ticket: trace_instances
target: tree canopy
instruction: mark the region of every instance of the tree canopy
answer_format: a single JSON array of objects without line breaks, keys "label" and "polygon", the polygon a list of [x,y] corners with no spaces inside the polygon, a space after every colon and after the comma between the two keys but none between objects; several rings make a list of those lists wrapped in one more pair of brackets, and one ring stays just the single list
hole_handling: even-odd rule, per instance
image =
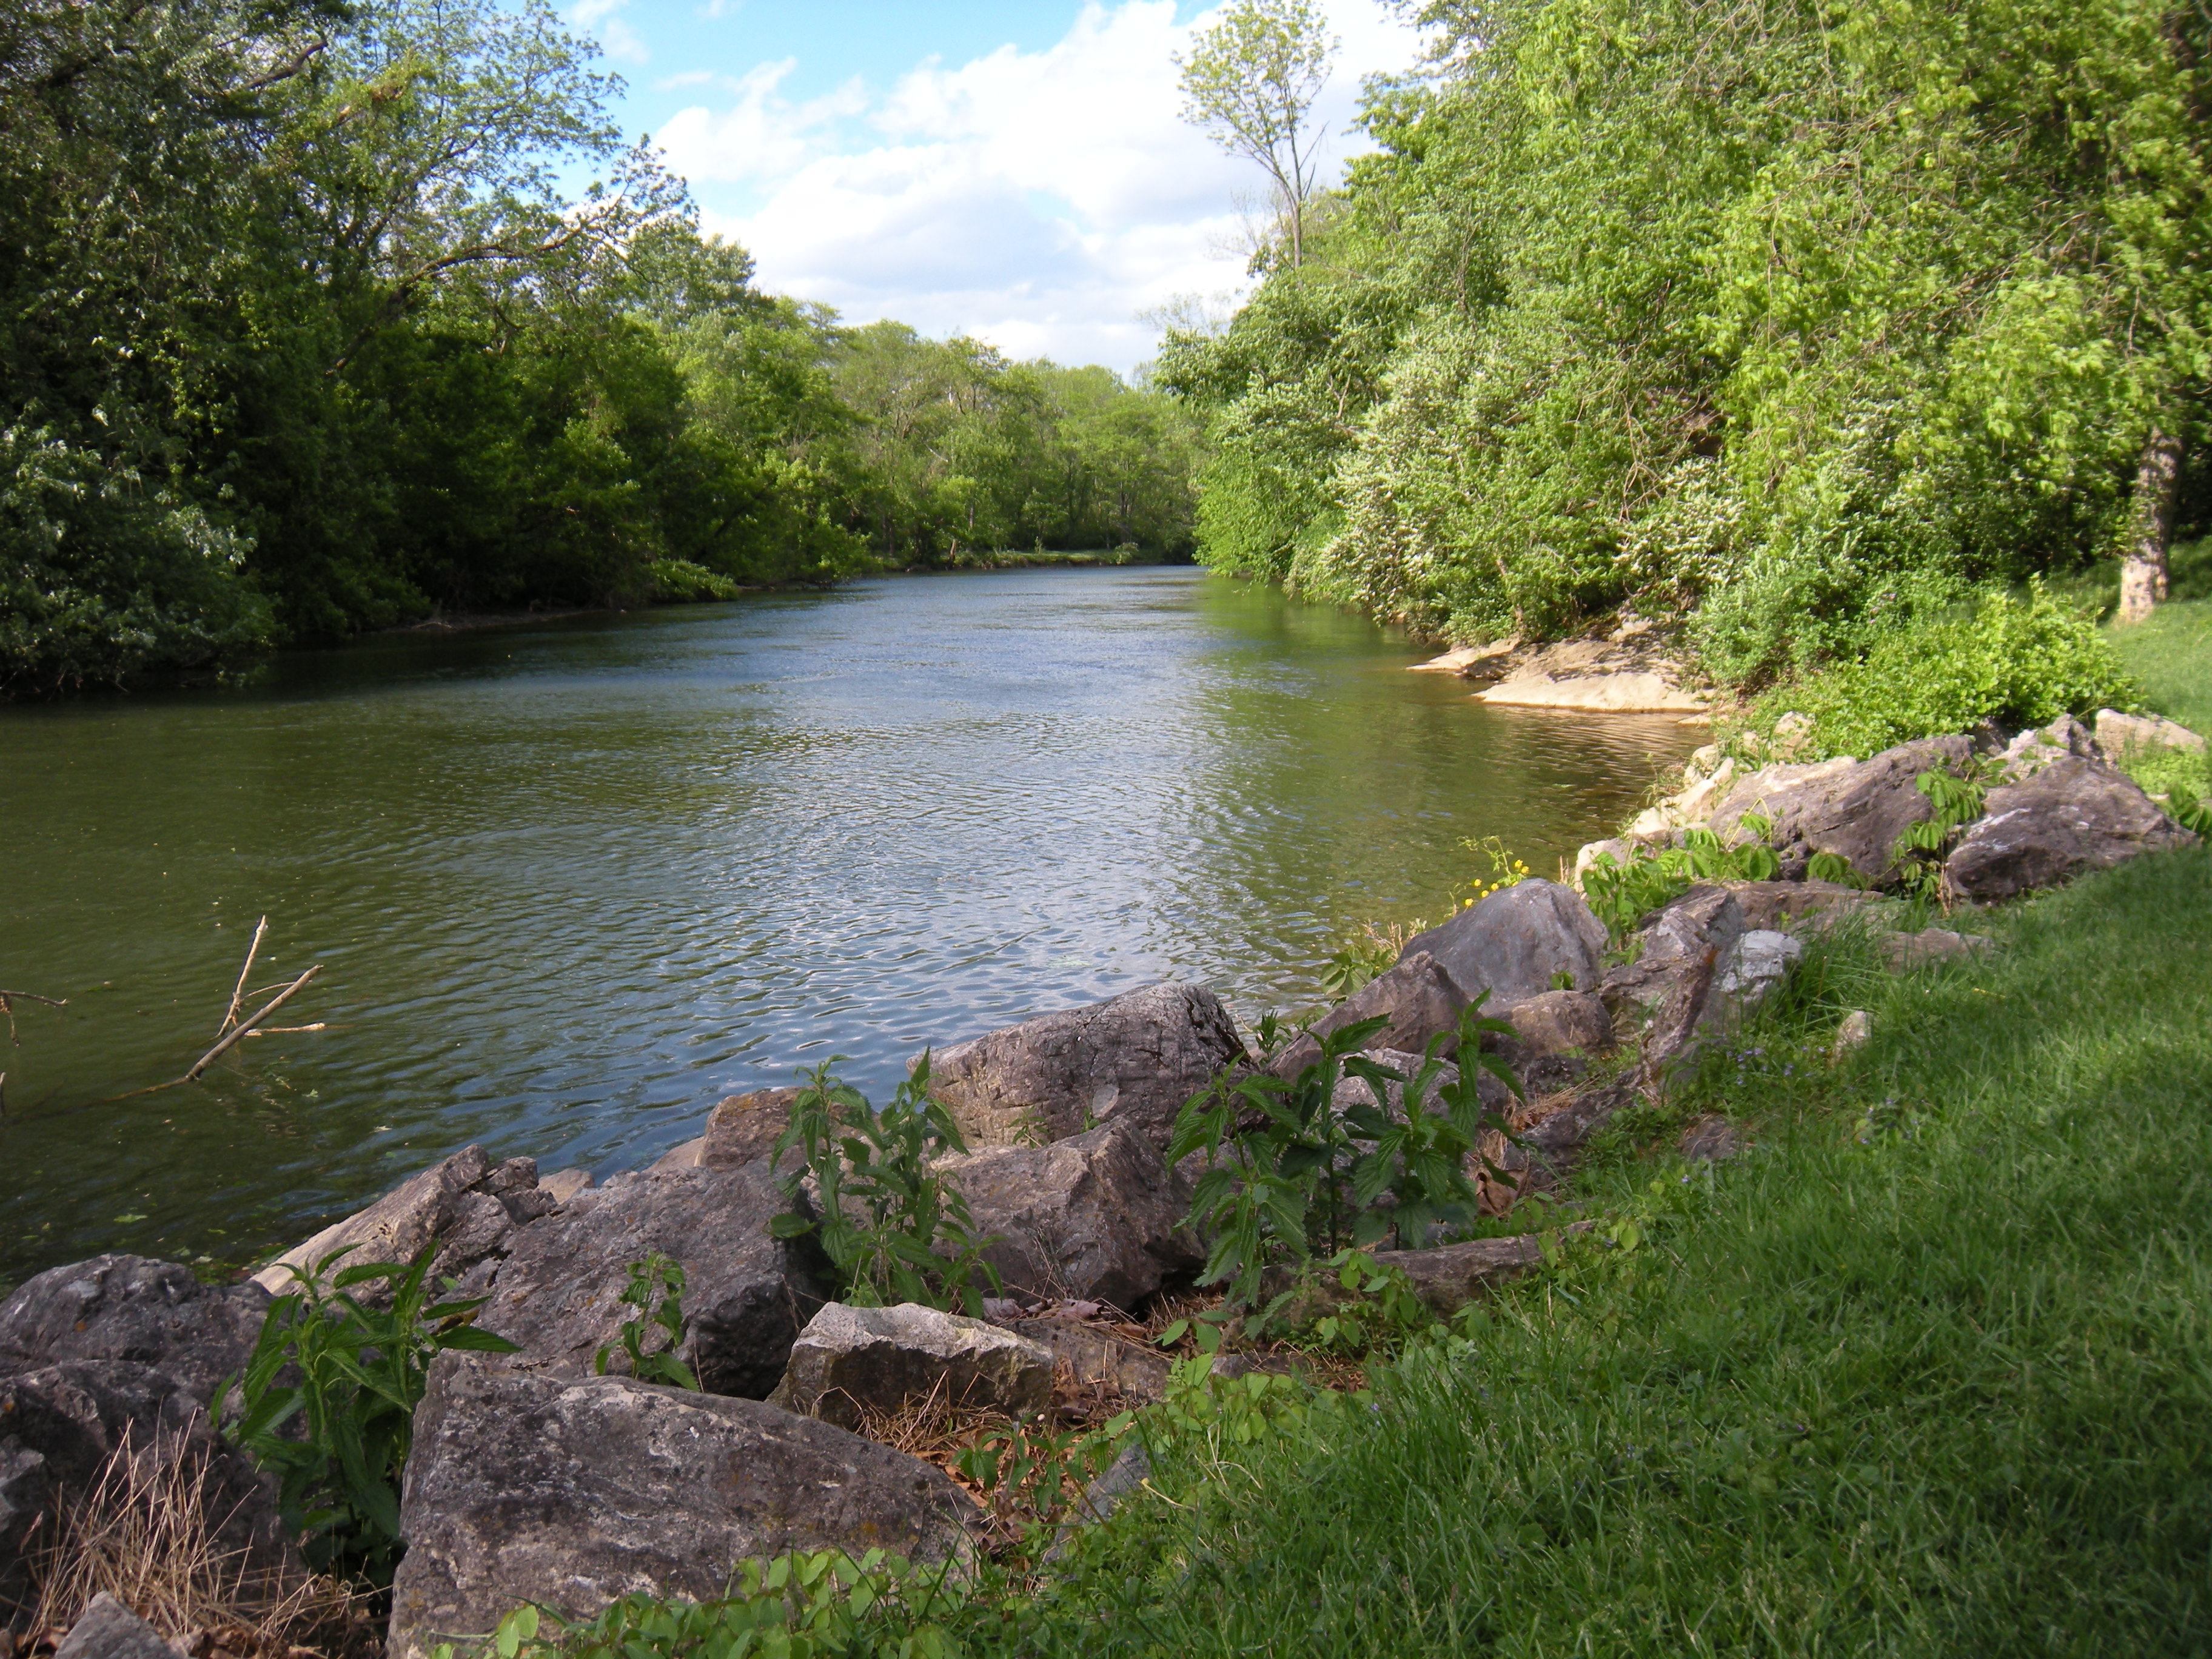
[{"label": "tree canopy", "polygon": [[0,13],[0,687],[59,687],[152,669],[218,666],[278,643],[329,640],[434,612],[711,597],[747,584],[830,580],[871,568],[935,563],[984,547],[1189,546],[1197,423],[1176,401],[1099,370],[1009,362],[974,341],[929,342],[893,324],[851,330],[824,310],[760,292],[744,251],[701,236],[685,187],[606,115],[618,86],[542,0],[27,0]]},{"label": "tree canopy", "polygon": [[[1173,335],[1160,380],[1207,410],[1213,445],[1198,511],[1202,557],[1457,638],[1552,633],[1621,604],[1690,615],[1708,665],[1722,679],[1752,684],[1863,647],[1900,623],[1954,604],[1973,588],[2112,557],[2140,534],[2156,446],[2199,453],[2212,361],[2206,116],[2212,12],[2155,0],[1906,0],[1849,7],[1808,0],[1440,0],[1420,9],[1436,46],[1422,73],[1369,85],[1364,122],[1380,145],[1312,215],[1303,264],[1278,262],[1225,331]],[[2181,463],[2167,527],[2206,518],[2205,469]]]}]

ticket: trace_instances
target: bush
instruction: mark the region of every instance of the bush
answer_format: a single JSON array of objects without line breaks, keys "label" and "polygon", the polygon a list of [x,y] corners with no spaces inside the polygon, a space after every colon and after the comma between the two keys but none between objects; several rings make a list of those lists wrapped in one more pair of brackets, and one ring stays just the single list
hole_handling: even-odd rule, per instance
[{"label": "bush", "polygon": [[2063,605],[2036,582],[2025,602],[2000,593],[1986,594],[1972,617],[1932,622],[1895,634],[1861,659],[1772,690],[1755,706],[1753,725],[1766,729],[1786,710],[1800,710],[1814,722],[1808,741],[1797,750],[1797,759],[1867,756],[1915,738],[1966,731],[1987,720],[2020,727],[2044,725],[2063,713],[2086,714],[2103,706],[2131,706],[2140,692],[2093,621]]}]

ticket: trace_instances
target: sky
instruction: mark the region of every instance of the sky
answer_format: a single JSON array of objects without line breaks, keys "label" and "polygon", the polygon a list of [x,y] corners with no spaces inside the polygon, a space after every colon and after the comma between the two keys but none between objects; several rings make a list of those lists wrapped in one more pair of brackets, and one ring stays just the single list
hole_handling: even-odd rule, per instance
[{"label": "sky", "polygon": [[[1013,356],[1107,364],[1125,373],[1153,354],[1161,330],[1144,314],[1185,295],[1220,307],[1246,288],[1242,235],[1248,211],[1265,199],[1265,176],[1180,120],[1173,55],[1214,13],[1191,0],[568,0],[569,24],[598,41],[629,88],[616,112],[630,135],[648,134],[691,185],[705,229],[740,241],[756,255],[762,287],[833,306],[851,323],[894,317],[935,337],[971,333]],[[1410,67],[1419,40],[1382,0],[1322,0],[1342,48],[1318,113],[1328,134],[1323,182],[1366,141],[1348,131],[1364,76]]]}]

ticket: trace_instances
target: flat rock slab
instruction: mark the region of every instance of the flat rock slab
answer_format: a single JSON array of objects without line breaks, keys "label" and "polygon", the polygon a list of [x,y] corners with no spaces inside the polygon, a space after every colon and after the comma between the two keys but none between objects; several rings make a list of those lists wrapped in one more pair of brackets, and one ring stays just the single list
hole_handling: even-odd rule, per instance
[{"label": "flat rock slab", "polygon": [[931,1093],[949,1109],[971,1147],[1041,1144],[1077,1135],[1112,1119],[1127,1122],[1164,1150],[1181,1107],[1224,1068],[1250,1060],[1228,1012],[1212,992],[1190,985],[1164,983],[1133,991],[1101,1004],[1051,1013],[945,1048],[932,1056]]},{"label": "flat rock slab", "polygon": [[173,1376],[194,1398],[208,1403],[223,1378],[241,1373],[260,1333],[272,1297],[258,1284],[212,1286],[198,1279],[188,1267],[129,1255],[106,1255],[47,1271],[25,1282],[0,1307],[0,1376],[70,1360],[125,1360],[155,1366]]},{"label": "flat rock slab", "polygon": [[915,1304],[863,1308],[831,1302],[817,1313],[793,1346],[787,1371],[768,1403],[848,1429],[859,1427],[866,1413],[894,1413],[908,1403],[939,1395],[953,1406],[1018,1416],[1041,1412],[1050,1403],[1054,1364],[1051,1352],[995,1325]]},{"label": "flat rock slab", "polygon": [[1838,884],[1818,881],[1767,881],[1731,880],[1715,884],[1736,900],[1747,930],[1799,931],[1854,913],[1877,897],[1874,893]]},{"label": "flat rock slab", "polygon": [[1514,677],[1474,695],[1479,700],[1495,706],[1540,708],[1594,713],[1694,714],[1709,712],[1708,702],[1655,672],[1633,672],[1557,678],[1541,672]]},{"label": "flat rock slab", "polygon": [[1079,1389],[1103,1391],[1152,1402],[1164,1397],[1173,1361],[1158,1348],[1139,1346],[1076,1320],[1046,1316],[1018,1320],[1012,1326],[1016,1334],[1047,1350],[1054,1356],[1056,1376]]},{"label": "flat rock slab", "polygon": [[589,1374],[599,1347],[617,1341],[620,1328],[639,1311],[620,1301],[631,1266],[657,1251],[678,1261],[686,1273],[681,1356],[708,1392],[759,1398],[776,1386],[798,1332],[833,1293],[830,1266],[811,1238],[782,1241],[769,1236],[771,1218],[792,1206],[762,1163],[727,1171],[700,1168],[628,1174],[578,1195],[560,1210],[516,1231],[477,1322],[520,1345],[524,1352],[504,1361],[521,1370],[568,1376]]},{"label": "flat rock slab", "polygon": [[1152,1137],[1127,1121],[1111,1121],[1099,1128],[1041,1147],[995,1147],[940,1160],[936,1166],[966,1200],[976,1232],[995,1240],[983,1252],[1009,1290],[1041,1297],[1102,1301],[1128,1310],[1174,1279],[1194,1274],[1204,1263],[1204,1249],[1181,1225],[1190,1207],[1190,1184],[1165,1164]]},{"label": "flat rock slab", "polygon": [[972,1559],[975,1505],[936,1468],[835,1427],[760,1403],[608,1377],[563,1378],[520,1374],[457,1353],[437,1361],[416,1423],[403,1490],[402,1527],[408,1547],[394,1583],[389,1659],[425,1659],[440,1640],[489,1632],[508,1610],[532,1601],[571,1620],[592,1616],[623,1594],[706,1600],[723,1595],[741,1561],[794,1551],[884,1549],[919,1562]]},{"label": "flat rock slab", "polygon": [[1990,792],[1984,817],[1972,825],[1946,861],[1943,880],[1954,896],[1986,903],[2057,885],[2093,870],[2112,867],[2142,854],[2197,844],[2198,837],[2173,821],[2123,772],[2094,759],[2065,753],[2050,761],[2025,781]]},{"label": "flat rock slab", "polygon": [[[1533,878],[1497,892],[1407,942],[1399,959],[1401,965],[1426,952],[1470,1001],[1486,991],[1486,1015],[1503,1018],[1515,1004],[1559,988],[1592,989],[1596,988],[1607,942],[1606,932],[1578,893],[1559,884]],[[1571,982],[1565,988],[1557,982],[1563,976]]]},{"label": "flat rock slab", "polygon": [[[1378,1267],[1394,1267],[1407,1274],[1422,1301],[1439,1317],[1448,1318],[1497,1286],[1533,1271],[1543,1260],[1540,1237],[1532,1236],[1479,1240],[1426,1249],[1374,1251],[1369,1254]],[[1288,1310],[1294,1318],[1306,1319],[1355,1298],[1355,1292],[1341,1289],[1332,1274],[1321,1274],[1304,1300]],[[1263,1275],[1259,1300],[1262,1307],[1296,1283],[1285,1268],[1273,1267]]]},{"label": "flat rock slab", "polygon": [[250,1584],[272,1579],[295,1583],[305,1570],[277,1512],[275,1484],[215,1434],[204,1405],[171,1373],[135,1362],[103,1359],[63,1362],[0,1380],[0,1611],[22,1604],[30,1589],[30,1556],[45,1542],[38,1529],[54,1507],[92,1489],[112,1456],[122,1450],[191,1462],[201,1469],[216,1545]]}]

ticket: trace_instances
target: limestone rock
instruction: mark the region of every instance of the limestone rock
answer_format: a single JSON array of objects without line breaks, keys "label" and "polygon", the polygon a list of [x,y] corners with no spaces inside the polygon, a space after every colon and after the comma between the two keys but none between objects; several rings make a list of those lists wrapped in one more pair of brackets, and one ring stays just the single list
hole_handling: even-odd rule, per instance
[{"label": "limestone rock", "polygon": [[1379,1016],[1391,1022],[1368,1039],[1369,1046],[1419,1055],[1434,1036],[1446,1037],[1443,1053],[1456,1052],[1459,1019],[1471,1000],[1434,957],[1425,951],[1403,955],[1399,962],[1317,1021],[1268,1063],[1267,1070],[1288,1080],[1320,1057],[1320,1041],[1352,1024]]},{"label": "limestone rock", "polygon": [[1803,955],[1804,944],[1789,934],[1770,930],[1747,930],[1718,966],[1715,981],[1715,992],[1729,1000],[1737,1010],[1753,1006],[1785,979],[1793,965]]},{"label": "limestone rock", "polygon": [[1182,1175],[1168,1168],[1151,1139],[1127,1123],[1112,1122],[1043,1147],[996,1147],[940,1159],[936,1166],[966,1200],[976,1232],[996,1238],[983,1252],[1009,1291],[1034,1297],[1095,1300],[1131,1310],[1169,1281],[1193,1275],[1203,1263],[1204,1251],[1181,1224],[1188,1212],[1191,1188]]},{"label": "limestone rock", "polygon": [[[307,1270],[343,1247],[353,1246],[338,1267],[380,1261],[408,1262],[434,1240],[439,1246],[432,1270],[434,1277],[459,1277],[501,1254],[514,1229],[552,1210],[556,1200],[538,1187],[534,1159],[512,1158],[495,1167],[481,1146],[471,1146],[411,1178],[368,1207],[324,1229],[254,1275],[254,1281],[277,1295],[292,1285],[291,1266]],[[373,1284],[358,1287],[355,1293],[368,1301],[389,1293],[383,1285]]]},{"label": "limestone rock", "polygon": [[[700,1161],[702,1167],[719,1170],[736,1169],[767,1158],[788,1126],[791,1109],[804,1091],[797,1086],[778,1086],[728,1097],[717,1103],[708,1117]],[[786,1154],[787,1161],[798,1158],[796,1149]]]},{"label": "limestone rock", "polygon": [[2101,761],[2105,757],[2094,730],[2069,714],[2061,714],[2045,727],[2021,732],[2001,753],[1997,763],[2000,775],[2009,783],[2024,782],[2056,760],[2064,758]]},{"label": "limestone rock", "polygon": [[2087,871],[2112,867],[2145,853],[2195,845],[2198,838],[2168,817],[2125,774],[2102,763],[2069,754],[2050,760],[2025,781],[1993,790],[1987,798],[1986,816],[1970,829],[1947,860],[1943,880],[1953,896],[1986,903],[2063,883]]},{"label": "limestone rock", "polygon": [[305,1571],[276,1512],[275,1483],[221,1440],[210,1426],[205,1407],[173,1375],[125,1359],[68,1360],[0,1380],[0,1609],[21,1604],[29,1589],[29,1560],[44,1540],[34,1530],[55,1505],[92,1487],[112,1455],[125,1446],[140,1454],[188,1460],[201,1469],[217,1547],[228,1553],[248,1585],[296,1577]]},{"label": "limestone rock", "polygon": [[1901,971],[1933,963],[1967,959],[1992,947],[1993,941],[1985,936],[1961,934],[1950,930],[1931,927],[1915,934],[1893,933],[1885,940],[1885,951],[1891,969]]},{"label": "limestone rock", "polygon": [[1716,884],[1736,899],[1747,929],[1792,932],[1851,913],[1875,899],[1873,893],[1838,884],[1817,881],[1766,881],[1732,880]]},{"label": "limestone rock", "polygon": [[2142,753],[2154,749],[2174,748],[2201,753],[2206,751],[2206,738],[2179,724],[2162,717],[2134,715],[2107,708],[2099,710],[2094,717],[2094,737],[2105,757],[2116,759],[2132,753]]},{"label": "limestone rock", "polygon": [[1513,677],[1475,695],[1477,699],[1495,706],[1546,708],[1576,711],[1630,714],[1700,714],[1709,710],[1705,701],[1655,672],[1632,672],[1557,678],[1542,672]]},{"label": "limestone rock", "polygon": [[1578,893],[1559,884],[1534,878],[1502,890],[1409,941],[1399,957],[1402,965],[1424,952],[1431,956],[1470,1000],[1488,990],[1485,1014],[1502,1018],[1514,1004],[1560,988],[1555,981],[1563,974],[1571,977],[1572,988],[1592,989],[1598,984],[1607,933]]},{"label": "limestone rock", "polygon": [[1506,1016],[1522,1052],[1531,1057],[1576,1052],[1598,1055],[1610,1050],[1613,1042],[1613,1021],[1601,998],[1593,992],[1561,990],[1545,993],[1515,1005]]},{"label": "limestone rock", "polygon": [[1838,759],[1806,766],[1771,765],[1737,781],[1711,817],[1710,826],[1725,842],[1741,829],[1746,813],[1760,812],[1773,820],[1766,839],[1776,849],[1784,877],[1795,880],[1804,876],[1811,855],[1824,853],[1844,858],[1866,884],[1878,885],[1893,874],[1895,842],[1906,829],[1933,816],[1933,805],[1915,785],[1921,774],[1935,770],[1960,771],[1973,753],[1972,741],[1966,737],[1942,737],[1899,745],[1863,762]]},{"label": "limestone rock", "polygon": [[241,1372],[259,1334],[271,1297],[257,1284],[213,1286],[199,1281],[185,1266],[127,1255],[104,1255],[72,1265],[53,1268],[25,1282],[0,1307],[0,1376],[70,1360],[126,1360],[157,1367],[176,1379],[195,1398],[206,1404],[223,1378]]},{"label": "limestone rock", "polygon": [[436,1361],[416,1423],[403,1490],[402,1528],[408,1547],[393,1588],[390,1659],[424,1659],[441,1638],[489,1632],[509,1609],[532,1601],[569,1619],[588,1617],[625,1593],[703,1600],[723,1595],[740,1561],[792,1551],[841,1548],[855,1556],[875,1546],[921,1562],[972,1559],[974,1505],[935,1468],[834,1427],[756,1402],[606,1377],[533,1376],[450,1352]]},{"label": "limestone rock", "polygon": [[911,1303],[886,1307],[857,1307],[831,1302],[817,1312],[793,1347],[786,1374],[768,1403],[847,1428],[858,1428],[865,1411],[894,1412],[905,1403],[940,1391],[950,1404],[1018,1416],[1042,1411],[1051,1401],[1054,1362],[1052,1352],[997,1326]]},{"label": "limestone rock", "polygon": [[1410,672],[1446,672],[1465,676],[1479,676],[1487,669],[1493,670],[1519,647],[1517,636],[1483,645],[1460,646],[1419,664],[1409,665]]},{"label": "limestone rock", "polygon": [[1872,1036],[1871,1013],[1868,1011],[1855,1010],[1849,1012],[1839,1024],[1831,1048],[1832,1063],[1839,1062],[1868,1042]]},{"label": "limestone rock", "polygon": [[1742,908],[1732,894],[1717,884],[1696,885],[1649,919],[1631,939],[1632,960],[1607,969],[1599,992],[1617,1026],[1637,1024],[1656,1011],[1686,974],[1700,965],[1717,965],[1747,930]]},{"label": "limestone rock", "polygon": [[55,1650],[54,1659],[178,1659],[178,1650],[168,1644],[151,1626],[104,1590],[94,1596]]},{"label": "limestone rock", "polygon": [[768,1231],[772,1217],[792,1207],[761,1164],[730,1170],[698,1169],[626,1174],[578,1195],[555,1212],[516,1231],[477,1322],[520,1345],[524,1352],[502,1362],[520,1370],[568,1376],[589,1373],[599,1346],[617,1341],[620,1327],[639,1311],[619,1302],[632,1264],[656,1250],[680,1262],[687,1277],[680,1355],[707,1391],[759,1398],[776,1384],[796,1334],[832,1293],[830,1266],[812,1239],[776,1240]]},{"label": "limestone rock", "polygon": [[540,1178],[539,1189],[557,1206],[565,1203],[580,1193],[594,1186],[596,1182],[590,1172],[581,1169],[572,1168],[557,1171]]},{"label": "limestone rock", "polygon": [[1250,1060],[1228,1013],[1213,994],[1201,988],[1170,982],[1135,990],[1098,1005],[1051,1013],[951,1047],[933,1056],[931,1092],[949,1109],[972,1148],[1065,1139],[1116,1117],[1164,1149],[1181,1106],[1224,1068]]},{"label": "limestone rock", "polygon": [[1076,1320],[1047,1316],[1020,1319],[1011,1327],[1016,1334],[1048,1351],[1054,1358],[1056,1373],[1077,1388],[1098,1390],[1142,1401],[1156,1401],[1164,1396],[1172,1361],[1158,1349],[1133,1345]]},{"label": "limestone rock", "polygon": [[1616,865],[1625,865],[1632,861],[1636,848],[1628,839],[1617,837],[1605,839],[1583,845],[1578,851],[1574,866],[1572,884],[1578,892],[1585,891],[1584,879],[1588,872],[1601,858],[1609,856]]}]

